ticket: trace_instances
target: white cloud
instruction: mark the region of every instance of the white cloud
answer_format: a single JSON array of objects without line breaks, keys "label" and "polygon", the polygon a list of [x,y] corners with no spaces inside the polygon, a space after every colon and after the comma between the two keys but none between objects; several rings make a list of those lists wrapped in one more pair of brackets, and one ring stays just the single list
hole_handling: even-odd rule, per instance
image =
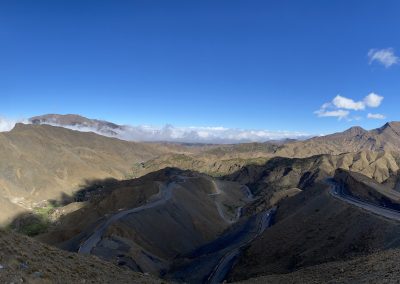
[{"label": "white cloud", "polygon": [[338,95],[332,100],[333,105],[339,108],[354,110],[361,110],[365,109],[365,105],[363,101],[355,102],[354,100]]},{"label": "white cloud", "polygon": [[370,49],[368,53],[369,60],[369,64],[371,64],[375,61],[379,62],[387,68],[391,66],[399,63],[399,58],[394,54],[394,50],[392,48],[388,48],[386,49]]},{"label": "white cloud", "polygon": [[[377,94],[372,92],[372,93],[368,94],[362,101],[355,101],[352,99],[348,98],[338,95],[332,100],[332,103],[335,107],[344,109],[353,110],[363,110],[367,107],[375,108],[376,107],[380,106],[381,102],[385,98]],[[325,103],[322,107],[330,105],[330,103]]]},{"label": "white cloud", "polygon": [[372,119],[384,119],[387,117],[382,114],[376,113],[377,114],[368,113],[367,116],[367,118]]},{"label": "white cloud", "polygon": [[330,102],[324,103],[320,108],[320,109],[314,112],[318,117],[336,117],[340,120],[344,118],[349,121],[362,119],[358,116],[355,116],[349,119],[350,111],[362,111],[368,108],[375,108],[380,106],[384,98],[384,97],[379,95],[375,93],[369,93],[362,101],[358,101],[338,95]]},{"label": "white cloud", "polygon": [[327,110],[324,108],[321,109],[315,112],[316,115],[317,113],[318,117],[336,117],[340,120],[344,118],[348,117],[348,116],[350,112],[346,110],[338,109],[340,110]]},{"label": "white cloud", "polygon": [[364,98],[364,104],[369,107],[376,108],[374,107],[379,107],[381,103],[384,98],[383,96],[379,96],[378,94],[374,93],[370,93],[369,95]]}]

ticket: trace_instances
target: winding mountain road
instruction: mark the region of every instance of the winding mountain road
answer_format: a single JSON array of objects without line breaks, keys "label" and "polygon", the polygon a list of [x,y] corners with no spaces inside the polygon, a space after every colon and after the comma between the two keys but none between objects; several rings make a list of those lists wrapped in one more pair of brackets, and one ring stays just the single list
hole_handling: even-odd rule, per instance
[{"label": "winding mountain road", "polygon": [[248,186],[244,185],[243,184],[242,189],[246,195],[248,200],[249,201],[253,201],[255,200],[254,196]]},{"label": "winding mountain road", "polygon": [[257,231],[254,237],[243,243],[241,243],[234,247],[229,250],[220,260],[207,279],[206,283],[213,284],[222,283],[233,266],[236,259],[239,255],[244,247],[248,245],[252,242],[264,232],[267,228],[271,226],[272,222],[272,217],[276,209],[277,208],[273,208],[273,209],[263,212],[259,215],[257,222]]},{"label": "winding mountain road", "polygon": [[[227,243],[222,243],[223,247],[207,256],[215,259],[215,266],[211,266],[204,276],[203,281],[207,279],[206,283],[221,283],[232,268],[243,249],[263,233],[272,223],[272,218],[276,208],[260,213],[254,216],[253,221],[246,221],[245,225],[242,230],[238,231],[231,236],[226,236]],[[173,189],[180,183],[184,182],[189,178],[179,176],[177,180],[160,186],[159,192],[151,197],[146,203],[138,207],[118,212],[106,219],[96,228],[91,233],[85,241],[81,243],[78,253],[83,254],[91,254],[93,250],[101,241],[108,228],[114,223],[128,215],[138,213],[142,211],[157,207],[162,205],[172,198],[173,194]],[[248,188],[242,188],[243,192],[245,193],[248,200],[252,200],[254,198]],[[219,195],[223,193],[215,182],[215,192],[209,195]],[[240,219],[242,209],[239,207],[236,218]],[[207,258],[204,263],[200,263],[200,266],[207,267]],[[226,219],[223,213],[223,210],[219,210],[221,217]],[[218,205],[217,203],[217,208],[220,209]]]},{"label": "winding mountain road", "polygon": [[[229,224],[232,224],[238,221],[242,214],[242,207],[238,207],[236,213],[234,220],[227,217],[226,217],[224,212],[222,203],[215,199],[214,202],[218,211],[219,214],[222,219]],[[212,180],[213,188],[214,186],[215,192],[210,194],[209,195],[209,196],[213,196],[215,197],[219,195],[224,194],[224,192],[220,189],[215,180]],[[249,195],[247,192],[247,197],[249,200]],[[250,195],[251,193],[249,189]]]},{"label": "winding mountain road", "polygon": [[93,249],[101,240],[103,235],[109,226],[124,217],[128,215],[159,206],[167,202],[172,196],[172,189],[176,186],[177,182],[172,182],[167,185],[161,186],[159,193],[151,197],[146,204],[135,208],[119,212],[112,216],[99,226],[85,242],[83,242],[79,248],[78,253],[83,254],[90,254]]},{"label": "winding mountain road", "polygon": [[391,219],[395,220],[400,221],[400,211],[395,210],[385,207],[384,207],[361,200],[349,195],[344,192],[344,186],[331,179],[325,181],[332,187],[329,191],[332,196],[343,201],[378,215]]}]

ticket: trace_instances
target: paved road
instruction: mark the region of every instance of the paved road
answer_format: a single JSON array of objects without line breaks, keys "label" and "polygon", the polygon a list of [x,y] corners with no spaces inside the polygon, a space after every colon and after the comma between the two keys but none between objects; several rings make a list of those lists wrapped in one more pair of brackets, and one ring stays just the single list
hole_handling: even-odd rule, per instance
[{"label": "paved road", "polygon": [[330,194],[336,198],[353,205],[381,216],[391,219],[395,220],[400,221],[400,211],[395,210],[384,207],[360,200],[345,193],[343,186],[332,179],[330,179],[325,182],[331,185]]},{"label": "paved road", "polygon": [[112,216],[99,226],[86,241],[82,243],[77,253],[86,254],[90,254],[94,247],[100,242],[103,235],[109,226],[124,217],[130,214],[136,213],[141,211],[156,207],[163,204],[169,200],[172,196],[172,189],[176,186],[176,182],[172,182],[165,186],[161,186],[159,193],[151,197],[146,204],[129,210],[122,211]]},{"label": "paved road", "polygon": [[250,201],[254,201],[254,197],[251,191],[248,187],[249,186],[244,185],[243,184],[242,189],[246,195],[248,200]]},{"label": "paved road", "polygon": [[206,283],[213,284],[222,283],[233,266],[235,261],[241,252],[244,247],[248,245],[252,242],[264,232],[267,228],[271,226],[272,222],[272,217],[276,209],[276,208],[271,209],[271,210],[261,213],[257,221],[257,231],[255,235],[249,240],[243,243],[241,243],[229,250],[221,259],[217,265],[213,270],[208,278]]},{"label": "paved road", "polygon": [[[237,211],[235,216],[234,219],[231,219],[225,216],[225,215],[222,204],[216,198],[214,201],[219,214],[222,219],[229,224],[232,224],[238,221],[242,214],[242,207],[237,208]],[[217,184],[215,180],[212,180],[212,181],[215,191],[214,193],[209,194],[209,196],[217,196],[223,194],[223,193]]]}]

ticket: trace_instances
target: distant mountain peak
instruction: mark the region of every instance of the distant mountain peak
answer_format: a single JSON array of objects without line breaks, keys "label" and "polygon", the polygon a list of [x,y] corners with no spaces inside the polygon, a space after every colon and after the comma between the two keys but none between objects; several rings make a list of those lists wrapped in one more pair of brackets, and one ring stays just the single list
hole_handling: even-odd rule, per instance
[{"label": "distant mountain peak", "polygon": [[343,132],[345,134],[359,135],[367,133],[368,131],[359,126],[354,126],[350,128]]},{"label": "distant mountain peak", "polygon": [[17,131],[23,129],[27,128],[26,127],[26,124],[22,123],[16,123],[12,130],[10,131]]},{"label": "distant mountain peak", "polygon": [[392,122],[388,122],[381,127],[376,130],[380,133],[381,133],[389,131],[390,133],[390,131],[394,132],[398,135],[400,135],[400,122],[398,121],[390,121]]},{"label": "distant mountain peak", "polygon": [[90,129],[95,132],[108,136],[117,136],[117,130],[122,130],[124,127],[110,122],[96,119],[91,119],[75,114],[64,114],[66,115],[58,114],[45,114],[47,115],[36,116],[29,119],[30,123],[38,125],[43,124],[47,124],[65,127],[70,127],[80,129]]},{"label": "distant mountain peak", "polygon": [[396,129],[400,129],[400,122],[398,121],[390,121],[392,122],[387,122],[384,126]]}]

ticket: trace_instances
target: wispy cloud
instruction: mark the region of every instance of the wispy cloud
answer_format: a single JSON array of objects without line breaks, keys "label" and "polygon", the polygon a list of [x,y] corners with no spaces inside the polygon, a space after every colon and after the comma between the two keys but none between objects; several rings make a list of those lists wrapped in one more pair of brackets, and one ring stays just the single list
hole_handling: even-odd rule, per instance
[{"label": "wispy cloud", "polygon": [[336,117],[340,120],[345,119],[350,121],[353,120],[359,120],[360,118],[359,116],[349,117],[351,115],[351,111],[362,111],[368,108],[376,108],[380,106],[384,98],[384,97],[379,95],[375,93],[370,93],[362,100],[358,101],[339,95],[335,96],[332,101],[323,104],[320,109],[314,112],[318,117]]},{"label": "wispy cloud", "polygon": [[386,119],[386,116],[382,114],[377,113],[373,114],[374,113],[368,113],[367,116],[367,118],[372,119]]},{"label": "wispy cloud", "polygon": [[388,48],[386,49],[370,49],[368,53],[369,60],[369,64],[371,64],[376,61],[377,62],[383,65],[387,68],[391,67],[391,66],[399,63],[399,57],[396,56],[394,52],[393,48]]},{"label": "wispy cloud", "polygon": [[318,117],[336,117],[340,120],[349,116],[349,111],[345,110],[329,110],[322,108],[314,112],[316,113]]},{"label": "wispy cloud", "polygon": [[[115,131],[118,138],[130,141],[163,141],[176,142],[199,143],[231,143],[254,142],[262,142],[270,140],[277,140],[289,138],[300,139],[307,138],[311,136],[309,133],[290,131],[249,130],[245,129],[240,129],[220,127],[178,127],[171,125],[167,125],[160,127],[142,125],[132,126],[126,125]],[[75,130],[79,130],[75,126]]]}]

